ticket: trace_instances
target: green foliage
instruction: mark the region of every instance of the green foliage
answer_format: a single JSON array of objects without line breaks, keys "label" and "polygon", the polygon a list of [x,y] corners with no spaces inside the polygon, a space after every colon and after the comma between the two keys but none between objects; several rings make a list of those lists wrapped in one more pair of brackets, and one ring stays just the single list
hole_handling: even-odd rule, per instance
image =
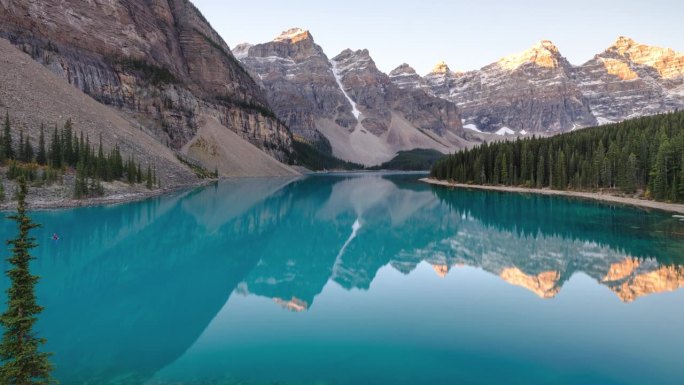
[{"label": "green foliage", "polygon": [[39,173],[38,175],[39,167],[35,164],[26,164],[13,160],[9,162],[8,167],[7,176],[9,180],[16,180],[22,178],[27,181],[32,182],[36,181],[38,179]]},{"label": "green foliage", "polygon": [[11,125],[8,112],[6,112],[3,128],[2,142],[3,158],[6,160],[14,159],[15,155],[14,150],[12,144],[11,129]]},{"label": "green foliage", "polygon": [[50,353],[40,352],[40,347],[45,344],[46,340],[37,336],[34,327],[39,315],[44,309],[36,303],[35,286],[40,278],[30,273],[30,261],[36,259],[30,255],[30,250],[37,246],[35,239],[29,232],[39,226],[28,217],[26,201],[27,189],[26,181],[20,177],[19,184],[17,213],[8,218],[16,222],[19,233],[17,237],[7,242],[12,248],[12,255],[8,258],[11,268],[6,273],[12,283],[7,292],[8,298],[6,311],[0,317],[0,323],[4,328],[3,338],[0,344],[0,383],[10,385],[40,385],[56,383],[51,377],[52,365],[49,361]]},{"label": "green foliage", "polygon": [[[12,144],[10,120],[6,114],[4,134],[0,139],[2,146],[0,154],[11,155],[6,158],[8,166],[7,178],[11,180],[22,178],[36,186],[51,184],[61,179],[61,170],[73,167],[76,171],[76,179],[74,187],[74,197],[81,198],[104,195],[104,189],[101,182],[126,179],[131,183],[143,183],[143,175],[139,164],[132,157],[128,160],[125,168],[119,147],[115,146],[109,152],[105,152],[100,138],[97,150],[90,144],[90,139],[81,132],[79,137],[74,131],[72,120],[67,120],[61,129],[55,126],[52,132],[50,144],[46,144],[44,128],[41,124],[37,154],[35,151],[29,137],[20,131],[17,145]],[[13,151],[8,154],[3,148],[18,149],[16,156]],[[10,140],[5,142],[6,137]]]},{"label": "green foliage", "polygon": [[372,167],[369,169],[376,170],[391,170],[414,171],[421,171],[428,170],[440,159],[445,155],[438,151],[430,149],[413,149],[415,150],[401,151],[392,159],[378,166]]},{"label": "green foliage", "polygon": [[123,71],[137,74],[151,84],[157,86],[167,84],[176,84],[180,82],[176,76],[167,68],[152,64],[144,60],[130,57],[118,57],[110,60],[114,63],[112,64],[119,66]]},{"label": "green foliage", "polygon": [[293,141],[294,155],[295,164],[299,164],[311,170],[317,171],[326,170],[346,170],[363,169],[364,166],[339,159],[330,154],[322,152],[322,151],[302,139],[295,138]]},{"label": "green foliage", "polygon": [[530,138],[507,142],[488,143],[446,157],[436,163],[431,171],[432,177],[466,183],[516,185],[543,188],[583,190],[608,189],[630,194],[640,192],[657,200],[684,202],[684,112],[672,113],[640,118],[605,126],[590,128],[548,138]]}]

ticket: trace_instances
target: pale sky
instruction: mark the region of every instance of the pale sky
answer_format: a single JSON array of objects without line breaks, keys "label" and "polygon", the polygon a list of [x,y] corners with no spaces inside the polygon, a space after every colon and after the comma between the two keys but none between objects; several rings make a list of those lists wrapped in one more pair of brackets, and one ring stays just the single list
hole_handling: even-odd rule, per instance
[{"label": "pale sky", "polygon": [[554,42],[572,64],[581,64],[608,47],[622,34],[642,43],[672,48],[680,52],[684,51],[684,0],[604,0],[546,1],[520,0],[499,1],[483,0],[468,1],[428,0],[421,1],[346,0],[339,1],[317,0],[192,0],[231,48],[242,42],[259,43],[270,41],[284,30],[294,27],[308,29],[329,57],[333,57],[346,48],[357,49],[367,48],[380,69],[386,73],[406,61],[421,74],[429,72],[439,60],[444,60],[454,70],[470,70],[480,68],[505,56],[525,50],[540,40],[547,39]]}]

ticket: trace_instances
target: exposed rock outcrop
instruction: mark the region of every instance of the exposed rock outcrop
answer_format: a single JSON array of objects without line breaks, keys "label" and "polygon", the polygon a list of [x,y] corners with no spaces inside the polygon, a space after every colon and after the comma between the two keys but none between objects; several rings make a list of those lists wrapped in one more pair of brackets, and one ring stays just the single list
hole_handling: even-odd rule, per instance
[{"label": "exposed rock outcrop", "polygon": [[669,111],[684,107],[684,54],[678,53],[672,50],[644,45],[625,37],[620,37],[613,45],[578,68],[576,77],[580,88],[589,101],[591,109],[599,121],[603,123],[613,122],[635,117]]},{"label": "exposed rock outcrop", "polygon": [[134,0],[122,2],[93,2],[48,0],[37,2],[8,0],[0,2],[0,34],[62,78],[103,104],[115,106],[139,122],[161,142],[177,151],[194,138],[199,127],[199,116],[206,113],[216,117],[220,123],[281,161],[287,161],[291,152],[291,134],[270,110],[263,92],[235,58],[222,38],[215,32],[197,9],[188,0]]},{"label": "exposed rock outcrop", "polygon": [[442,62],[426,78],[434,94],[453,101],[457,104],[466,122],[481,131],[492,132],[507,128],[515,132],[557,133],[580,127],[594,125],[596,121],[590,110],[588,102],[572,79],[574,69],[550,41],[542,41],[522,53],[506,57],[477,71],[462,73],[454,73]]},{"label": "exposed rock outcrop", "polygon": [[270,103],[279,118],[289,126],[295,135],[323,149],[328,148],[334,155],[343,159],[370,165],[379,164],[392,158],[398,151],[416,148],[432,148],[445,152],[465,146],[460,116],[454,104],[429,94],[426,90],[395,85],[390,77],[378,70],[367,50],[354,51],[346,50],[330,60],[321,47],[316,44],[310,32],[295,28],[282,33],[271,42],[255,45],[243,44],[236,47],[237,56],[265,89]]},{"label": "exposed rock outcrop", "polygon": [[[611,47],[581,66],[572,66],[560,53],[559,49],[549,41],[541,41],[524,52],[506,57],[479,70],[462,73],[454,72],[443,62],[438,63],[434,70],[423,78],[433,94],[456,102],[469,128],[503,134],[507,132],[553,134],[584,127],[669,111],[684,107],[684,55],[673,50],[644,45],[621,36]],[[412,78],[408,85],[423,89],[421,80]]]}]

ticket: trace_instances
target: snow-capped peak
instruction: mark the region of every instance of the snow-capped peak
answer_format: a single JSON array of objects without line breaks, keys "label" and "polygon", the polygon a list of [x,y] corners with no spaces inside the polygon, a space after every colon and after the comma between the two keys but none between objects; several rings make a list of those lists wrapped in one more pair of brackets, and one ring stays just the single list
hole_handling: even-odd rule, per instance
[{"label": "snow-capped peak", "polygon": [[276,42],[285,42],[296,43],[300,41],[308,39],[312,37],[309,31],[301,28],[292,28],[283,32],[273,40]]}]

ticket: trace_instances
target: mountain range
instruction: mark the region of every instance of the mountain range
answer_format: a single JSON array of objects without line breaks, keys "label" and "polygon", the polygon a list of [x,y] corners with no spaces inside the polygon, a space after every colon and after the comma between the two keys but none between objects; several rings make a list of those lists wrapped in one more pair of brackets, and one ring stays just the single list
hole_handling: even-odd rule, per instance
[{"label": "mountain range", "polygon": [[[223,176],[269,176],[298,174],[286,164],[299,164],[295,142],[313,146],[322,154],[369,166],[384,163],[401,151],[421,148],[447,153],[488,141],[531,135],[551,135],[590,126],[684,107],[684,54],[672,50],[644,45],[624,37],[583,65],[572,66],[552,42],[542,41],[522,53],[511,55],[475,71],[456,72],[440,62],[432,72],[422,77],[406,63],[386,74],[378,69],[368,50],[347,50],[329,57],[308,30],[293,28],[262,44],[241,44],[231,49],[189,0],[158,0],[97,3],[69,0],[32,2],[9,0],[0,2],[0,39],[4,39],[2,69],[7,78],[25,80],[3,83],[0,105],[8,111],[13,124],[36,143],[40,124],[63,124],[66,119],[75,120],[75,128],[95,137],[101,136],[106,147],[120,146],[125,155],[145,159],[164,171],[160,177],[168,187],[193,181],[188,163],[219,172]],[[50,100],[70,100],[61,105]],[[41,65],[26,64],[29,58]],[[87,101],[74,92],[90,96]]]},{"label": "mountain range", "polygon": [[329,145],[334,155],[347,160],[368,164],[388,160],[399,150],[415,148],[430,148],[446,152],[469,146],[484,140],[496,140],[498,136],[551,135],[591,126],[674,110],[684,106],[684,55],[673,50],[644,45],[620,36],[613,45],[583,65],[573,66],[552,42],[544,39],[524,52],[508,56],[479,70],[464,72],[453,71],[442,61],[428,74],[422,77],[408,64],[404,63],[386,75],[379,71],[367,50],[346,50],[329,59],[308,30],[296,28],[284,32],[272,41],[256,45],[240,44],[232,51],[264,89],[273,109],[295,134],[324,148]]}]

